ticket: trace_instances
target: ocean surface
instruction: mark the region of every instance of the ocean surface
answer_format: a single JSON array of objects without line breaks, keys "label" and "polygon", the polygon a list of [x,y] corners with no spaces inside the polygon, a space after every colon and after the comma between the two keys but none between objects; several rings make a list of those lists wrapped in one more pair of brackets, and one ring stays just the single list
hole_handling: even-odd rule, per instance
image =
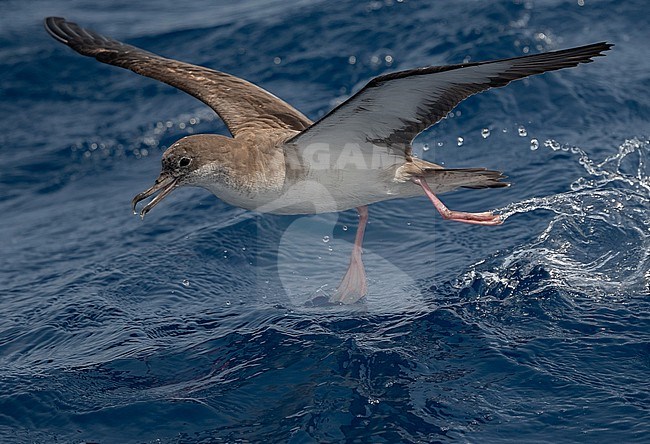
[{"label": "ocean surface", "polygon": [[[92,2],[87,0],[29,1],[4,0],[0,17],[0,219],[0,443],[456,443],[648,443],[650,438],[650,42],[648,1],[545,0],[435,2],[415,1],[218,1]],[[306,217],[258,214],[229,206],[204,190],[188,188],[174,192],[142,221],[129,210],[132,197],[151,185],[159,172],[162,151],[180,137],[200,132],[227,133],[224,125],[204,104],[173,88],[79,55],[46,35],[41,19],[55,14],[157,53],[229,72],[263,86],[315,120],[380,73],[423,66],[502,58],[604,41],[617,45],[593,63],[532,78],[475,96],[461,103],[449,117],[415,139],[417,156],[452,167],[484,167],[504,171],[514,185],[507,189],[457,191],[441,197],[450,208],[468,211],[498,210],[507,219],[501,227],[481,227],[443,221],[425,197],[372,204],[364,245],[369,297],[352,307],[309,303],[332,294],[347,267],[357,221],[355,211]]]}]

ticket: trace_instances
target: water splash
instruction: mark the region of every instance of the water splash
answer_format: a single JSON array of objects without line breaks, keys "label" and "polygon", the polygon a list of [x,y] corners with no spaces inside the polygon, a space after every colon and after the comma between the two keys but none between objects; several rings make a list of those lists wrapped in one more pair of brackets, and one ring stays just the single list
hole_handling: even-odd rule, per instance
[{"label": "water splash", "polygon": [[583,166],[586,175],[575,180],[568,191],[549,196],[533,198],[511,204],[498,210],[504,220],[513,215],[538,210],[552,211],[554,215],[544,230],[531,241],[495,255],[472,267],[457,283],[457,288],[476,289],[484,297],[503,299],[521,291],[536,299],[550,290],[562,295],[578,294],[611,301],[636,294],[647,295],[650,291],[650,219],[648,209],[650,201],[650,180],[647,168],[647,158],[650,151],[650,141],[632,138],[620,145],[617,152],[600,162],[593,161],[580,147],[564,145],[548,140],[544,145],[550,149],[567,151],[577,156],[578,163]]},{"label": "water splash", "polygon": [[[618,148],[618,152],[599,163],[594,162],[583,149],[575,146],[563,145],[553,140],[547,140],[544,145],[555,151],[560,150],[567,151],[578,156],[577,162],[585,169],[587,176],[578,178],[570,186],[570,191],[543,197],[537,197],[514,203],[496,210],[504,220],[517,213],[525,213],[541,209],[551,211],[559,215],[598,218],[604,216],[613,217],[615,212],[626,208],[626,202],[634,201],[641,205],[647,204],[650,199],[650,181],[647,170],[647,159],[650,148],[650,141],[635,138],[627,140]],[[602,212],[592,212],[597,207],[601,208]],[[595,201],[586,206],[588,200]]]}]

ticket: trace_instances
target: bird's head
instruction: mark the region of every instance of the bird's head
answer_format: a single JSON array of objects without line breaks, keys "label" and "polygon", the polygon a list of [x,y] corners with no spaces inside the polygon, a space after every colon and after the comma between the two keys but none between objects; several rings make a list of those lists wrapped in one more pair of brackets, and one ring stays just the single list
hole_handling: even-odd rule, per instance
[{"label": "bird's head", "polygon": [[134,197],[132,201],[133,214],[137,214],[136,206],[141,201],[157,193],[155,197],[144,206],[139,213],[142,218],[156,205],[176,188],[183,186],[201,186],[206,176],[219,162],[219,158],[227,138],[220,135],[190,135],[177,141],[164,152],[162,159],[162,171],[152,187]]}]

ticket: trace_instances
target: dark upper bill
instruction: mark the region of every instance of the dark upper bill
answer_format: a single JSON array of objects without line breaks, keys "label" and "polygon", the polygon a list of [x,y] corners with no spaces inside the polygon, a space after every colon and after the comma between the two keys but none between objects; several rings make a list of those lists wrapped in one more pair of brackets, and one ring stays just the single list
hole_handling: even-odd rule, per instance
[{"label": "dark upper bill", "polygon": [[139,202],[159,192],[153,199],[142,208],[139,214],[142,218],[155,206],[176,188],[178,179],[173,177],[161,174],[155,182],[153,186],[145,191],[135,196],[132,201],[132,206],[134,214],[138,214],[136,207]]}]

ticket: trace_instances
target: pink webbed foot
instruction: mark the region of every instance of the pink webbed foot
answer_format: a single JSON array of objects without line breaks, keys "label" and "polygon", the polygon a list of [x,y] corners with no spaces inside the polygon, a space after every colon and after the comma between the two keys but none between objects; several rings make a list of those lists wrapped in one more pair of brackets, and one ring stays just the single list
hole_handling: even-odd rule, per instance
[{"label": "pink webbed foot", "polygon": [[471,224],[486,225],[499,225],[503,223],[503,221],[500,215],[496,215],[491,212],[473,213],[454,211],[447,209],[447,212],[439,211],[444,219]]},{"label": "pink webbed foot", "polygon": [[361,250],[355,247],[348,269],[337,289],[335,293],[330,297],[329,301],[333,303],[352,304],[356,302],[367,294],[367,287],[365,271],[361,256]]},{"label": "pink webbed foot", "polygon": [[427,196],[444,219],[471,224],[486,225],[499,225],[503,223],[502,217],[491,212],[472,213],[449,210],[435,195],[431,190],[425,180],[420,178],[415,178],[411,180],[416,184],[421,186]]},{"label": "pink webbed foot", "polygon": [[355,238],[355,242],[352,253],[350,263],[348,269],[336,291],[328,300],[333,303],[351,304],[356,302],[367,294],[367,287],[365,270],[362,260],[362,244],[368,217],[368,211],[366,206],[356,208],[359,214],[359,224]]}]

